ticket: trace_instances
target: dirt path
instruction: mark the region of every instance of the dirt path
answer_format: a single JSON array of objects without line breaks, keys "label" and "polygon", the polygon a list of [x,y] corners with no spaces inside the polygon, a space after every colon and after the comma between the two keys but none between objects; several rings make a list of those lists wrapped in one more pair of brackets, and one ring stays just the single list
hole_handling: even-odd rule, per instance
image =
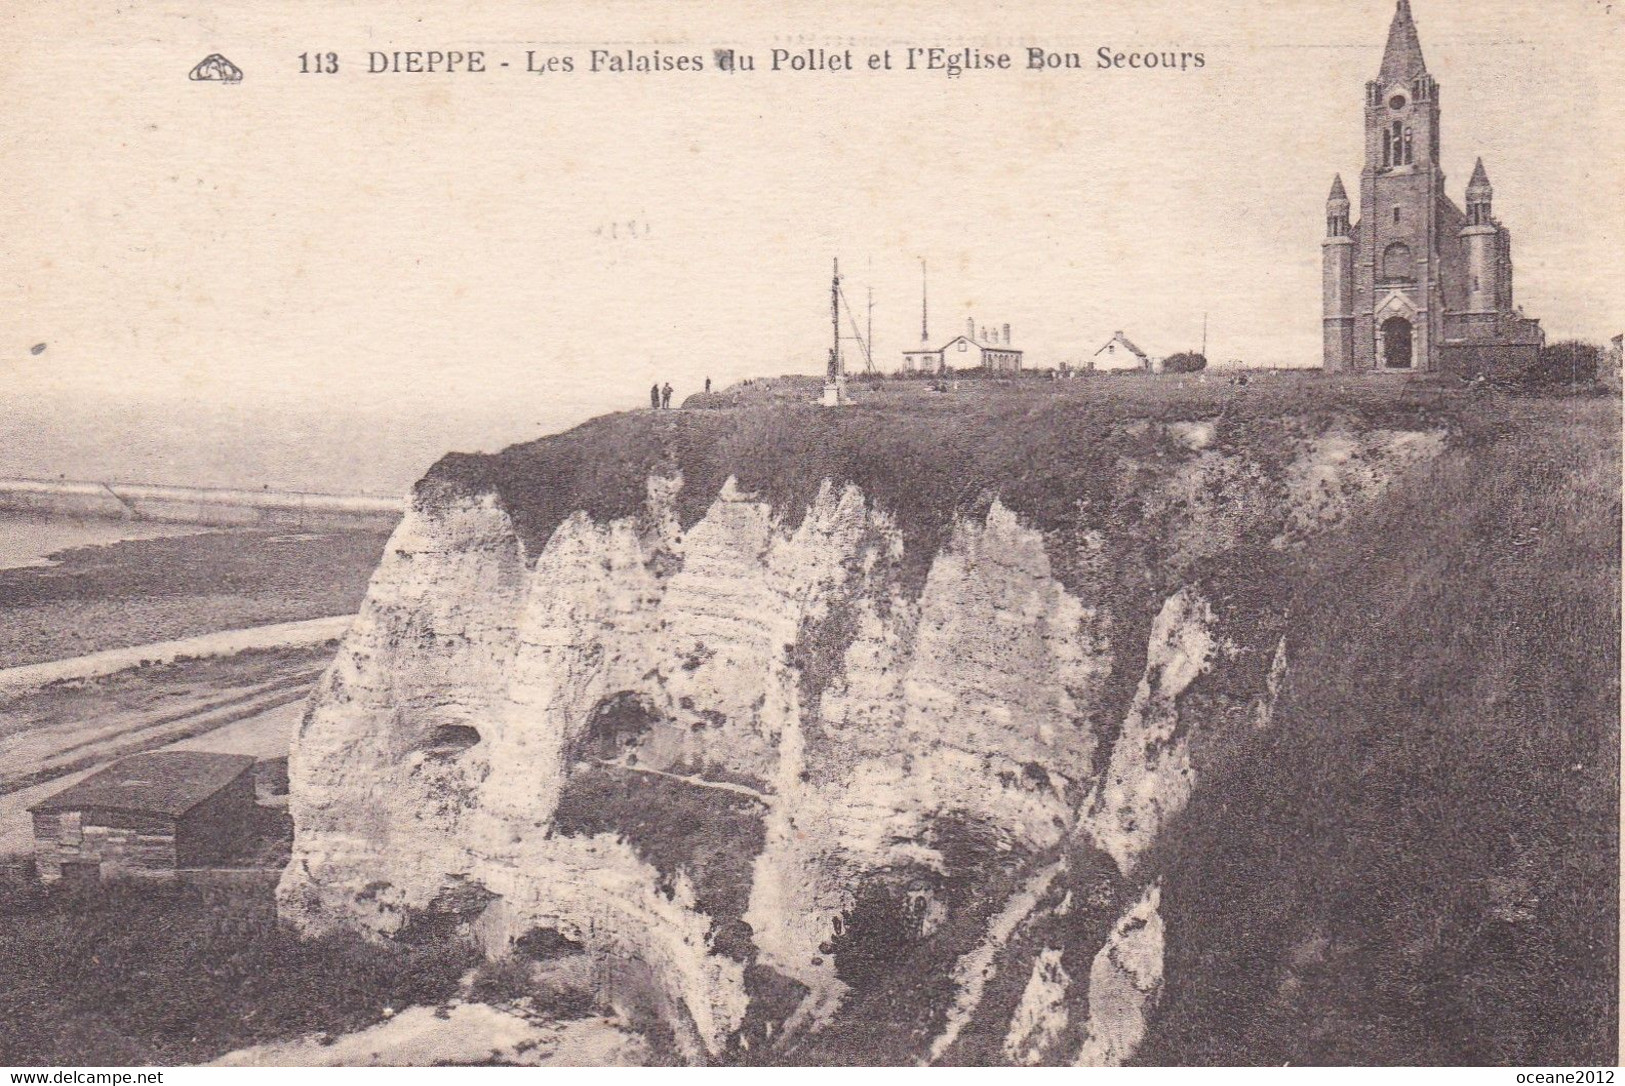
[{"label": "dirt path", "polygon": [[626,772],[661,777],[696,787],[724,791],[748,797],[766,805],[769,801],[764,794],[747,786],[734,783],[708,780],[697,776],[682,775],[646,767],[628,765],[623,762],[598,760],[597,765]]},{"label": "dirt path", "polygon": [[20,740],[0,745],[0,762],[6,769],[0,780],[0,797],[131,755],[201,736],[220,728],[305,699],[321,671],[308,669],[284,679],[263,683],[223,698],[205,698],[153,720],[142,714],[104,718],[94,726],[40,728],[23,733]]}]

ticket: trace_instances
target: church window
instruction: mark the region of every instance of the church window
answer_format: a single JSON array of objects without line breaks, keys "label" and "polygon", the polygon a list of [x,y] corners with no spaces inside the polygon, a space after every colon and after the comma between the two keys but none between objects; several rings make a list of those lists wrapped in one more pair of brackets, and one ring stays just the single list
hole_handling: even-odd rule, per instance
[{"label": "church window", "polygon": [[1481,289],[1479,276],[1473,275],[1471,282],[1471,287],[1472,291],[1477,292]]},{"label": "church window", "polygon": [[1393,222],[1397,224],[1401,221],[1401,207],[1396,205],[1393,209]]},{"label": "church window", "polygon": [[1386,129],[1384,129],[1382,141],[1382,163],[1385,168],[1393,165],[1391,133]]},{"label": "church window", "polygon": [[1404,129],[1403,142],[1404,161],[1407,165],[1413,162],[1413,149],[1412,132],[1410,128]]},{"label": "church window", "polygon": [[1396,94],[1390,99],[1389,104],[1392,109],[1397,110],[1402,109],[1406,103],[1406,98],[1401,94]]}]

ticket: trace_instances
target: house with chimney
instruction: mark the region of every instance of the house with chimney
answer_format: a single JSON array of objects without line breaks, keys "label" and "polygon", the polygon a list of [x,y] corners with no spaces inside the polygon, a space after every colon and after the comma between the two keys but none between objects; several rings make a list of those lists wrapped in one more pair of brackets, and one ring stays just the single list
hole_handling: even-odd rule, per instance
[{"label": "house with chimney", "polygon": [[1154,368],[1153,358],[1127,338],[1123,331],[1116,331],[1106,343],[1094,353],[1087,366],[1090,370],[1107,372],[1126,371],[1152,372]]},{"label": "house with chimney", "polygon": [[903,352],[902,372],[931,374],[980,369],[995,373],[1016,374],[1023,369],[1023,351],[1013,348],[1011,341],[1011,324],[1005,323],[1000,326],[979,326],[974,318],[967,318],[966,330],[939,348],[925,347]]}]

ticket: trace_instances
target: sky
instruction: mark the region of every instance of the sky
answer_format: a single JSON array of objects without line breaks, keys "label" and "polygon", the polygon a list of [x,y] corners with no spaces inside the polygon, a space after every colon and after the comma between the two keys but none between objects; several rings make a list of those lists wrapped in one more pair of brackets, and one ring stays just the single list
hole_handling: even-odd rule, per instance
[{"label": "sky", "polygon": [[[920,342],[921,261],[929,268],[931,339],[943,342],[966,324],[1010,324],[1031,366],[1083,359],[1119,329],[1155,355],[1202,345],[1216,363],[1316,366],[1320,348],[1320,240],[1332,174],[1358,184],[1363,84],[1375,75],[1394,6],[1389,0],[1195,5],[1167,2],[666,4],[376,3],[59,4],[22,0],[0,12],[0,93],[12,105],[0,155],[0,473],[397,492],[446,449],[493,449],[646,401],[650,383],[671,381],[680,399],[704,380],[821,370],[829,339],[829,265],[838,256],[860,323],[873,290],[873,357],[885,369]],[[1625,325],[1618,285],[1625,281],[1625,144],[1618,69],[1625,5],[1594,0],[1413,0],[1425,57],[1443,92],[1443,167],[1456,202],[1480,154],[1513,239],[1518,302],[1555,337],[1608,338]],[[856,58],[911,46],[1010,52],[1016,71],[766,72],[771,48],[851,50]],[[757,72],[591,74],[583,71],[592,47],[703,57],[726,46],[757,56]],[[368,52],[484,49],[485,74],[367,74]],[[1183,71],[1098,70],[1099,48],[1203,53],[1204,66]],[[238,85],[189,82],[185,72],[216,51],[246,72]],[[1028,45],[1081,55],[1085,68],[1036,73],[1023,70]],[[527,53],[573,56],[575,73],[525,73]],[[300,74],[300,52],[338,52],[339,74]]]}]

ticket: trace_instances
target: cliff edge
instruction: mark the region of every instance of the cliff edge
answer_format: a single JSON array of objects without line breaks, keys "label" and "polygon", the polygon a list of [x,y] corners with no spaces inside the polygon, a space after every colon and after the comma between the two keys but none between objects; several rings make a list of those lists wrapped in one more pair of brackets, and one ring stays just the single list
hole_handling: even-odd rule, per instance
[{"label": "cliff edge", "polygon": [[880,397],[844,410],[722,400],[716,409],[620,414],[492,456],[446,456],[421,483],[374,576],[361,614],[314,697],[290,759],[296,845],[278,892],[282,915],[313,934],[344,927],[401,939],[428,931],[476,941],[490,957],[538,961],[566,953],[592,960],[594,997],[662,1036],[687,1061],[1123,1063],[1141,1047],[1166,991],[1167,836],[1210,775],[1221,775],[1279,723],[1277,705],[1298,664],[1291,609],[1307,553],[1448,454],[1465,422],[1449,398],[1230,390],[1197,386],[1147,401],[1027,393]]}]

